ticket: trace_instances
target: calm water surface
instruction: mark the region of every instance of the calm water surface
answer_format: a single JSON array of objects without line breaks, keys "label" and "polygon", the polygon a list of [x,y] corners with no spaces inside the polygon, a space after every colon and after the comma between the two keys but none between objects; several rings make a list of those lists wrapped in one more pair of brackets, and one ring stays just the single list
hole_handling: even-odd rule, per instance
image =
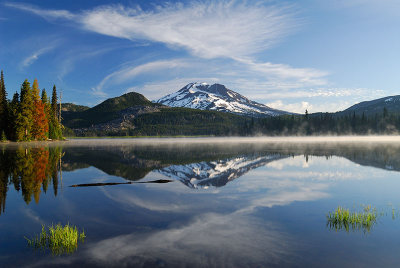
[{"label": "calm water surface", "polygon": [[[400,175],[400,143],[394,142],[343,142],[311,143],[219,140],[216,144],[211,140],[201,139],[188,142],[177,139],[158,142],[154,140],[82,140],[59,143],[18,145],[10,144],[0,146],[0,267],[52,267],[56,266],[115,267],[358,267],[400,267]],[[47,250],[36,250],[28,246],[24,237],[31,237],[40,232],[42,224],[72,224],[84,229],[87,237],[74,253],[55,256]],[[327,224],[326,214],[340,205],[355,210],[369,204],[376,208],[381,214],[371,230],[331,230]]]}]

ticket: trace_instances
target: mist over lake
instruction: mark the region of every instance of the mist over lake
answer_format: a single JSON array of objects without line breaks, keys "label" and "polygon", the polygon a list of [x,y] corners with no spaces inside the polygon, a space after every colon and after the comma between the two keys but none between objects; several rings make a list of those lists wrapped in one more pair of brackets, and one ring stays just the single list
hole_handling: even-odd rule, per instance
[{"label": "mist over lake", "polygon": [[[400,247],[397,242],[400,206],[398,173],[400,169],[400,143],[395,135],[378,141],[379,137],[346,139],[342,138],[254,138],[231,139],[227,138],[153,139],[85,139],[48,143],[12,143],[1,146],[0,183],[1,216],[0,266],[13,267],[95,266],[100,267],[203,267],[261,267],[270,266],[291,267],[336,266],[351,267],[356,263],[362,267],[397,266],[400,261],[395,256]],[[28,247],[25,237],[30,238],[41,231],[41,225],[73,224],[85,232],[86,238],[73,251],[56,255],[49,249]],[[334,228],[327,224],[327,214],[340,206],[356,211],[360,210],[368,204],[377,211],[378,219],[369,229],[351,227]]]}]

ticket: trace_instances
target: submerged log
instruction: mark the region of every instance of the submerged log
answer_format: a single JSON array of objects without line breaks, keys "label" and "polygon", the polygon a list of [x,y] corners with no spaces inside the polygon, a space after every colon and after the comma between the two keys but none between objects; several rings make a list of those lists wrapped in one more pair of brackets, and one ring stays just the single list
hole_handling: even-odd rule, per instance
[{"label": "submerged log", "polygon": [[119,182],[101,183],[97,183],[81,184],[77,184],[69,186],[70,187],[85,187],[98,186],[102,186],[119,185],[126,184],[143,183],[168,183],[173,181],[171,180],[159,179],[159,180],[140,182]]}]

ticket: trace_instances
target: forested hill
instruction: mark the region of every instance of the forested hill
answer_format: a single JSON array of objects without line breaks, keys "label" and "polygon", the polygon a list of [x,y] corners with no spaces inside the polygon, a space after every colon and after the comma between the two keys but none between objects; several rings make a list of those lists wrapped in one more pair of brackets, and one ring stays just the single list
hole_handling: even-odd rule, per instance
[{"label": "forested hill", "polygon": [[63,124],[70,128],[85,128],[100,124],[109,122],[120,118],[125,116],[129,114],[129,108],[136,107],[149,107],[149,108],[162,106],[159,104],[155,104],[150,101],[142,95],[134,92],[131,92],[118,97],[108,99],[97,105],[91,108],[74,112],[69,112],[63,115]]},{"label": "forested hill", "polygon": [[213,111],[208,111],[185,108],[174,108],[151,102],[139,93],[131,92],[115,98],[109,99],[94,107],[83,111],[73,112],[69,112],[63,115],[63,124],[68,128],[74,131],[67,134],[74,134],[79,136],[128,135],[141,135],[146,136],[169,135],[243,135],[244,125],[252,119],[237,115]]},{"label": "forested hill", "polygon": [[348,108],[343,111],[336,113],[339,115],[347,114],[351,114],[355,113],[357,115],[361,115],[363,114],[367,116],[373,116],[376,114],[381,114],[385,109],[387,113],[396,114],[400,114],[400,95],[395,96],[390,96],[374,100],[361,102],[352,106]]},{"label": "forested hill", "polygon": [[[381,111],[377,108],[375,113],[356,113],[349,108],[347,112],[306,114],[302,115],[285,115],[263,118],[244,116],[215,111],[202,110],[178,107],[170,107],[151,102],[139,93],[129,93],[119,97],[110,99],[92,108],[77,112],[70,112],[63,116],[63,122],[66,127],[74,130],[68,134],[82,136],[127,135],[134,136],[185,135],[238,135],[242,136],[259,135],[343,135],[355,134],[359,135],[374,134],[397,134],[400,129],[400,114],[395,113],[396,109],[388,109],[384,105]],[[398,106],[400,102],[394,101]]]}]

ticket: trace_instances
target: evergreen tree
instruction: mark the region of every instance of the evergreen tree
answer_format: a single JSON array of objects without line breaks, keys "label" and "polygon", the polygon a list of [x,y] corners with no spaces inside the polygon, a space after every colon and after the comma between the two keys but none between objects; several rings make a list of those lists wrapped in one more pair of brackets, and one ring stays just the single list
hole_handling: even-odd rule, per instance
[{"label": "evergreen tree", "polygon": [[49,102],[49,101],[46,90],[45,89],[44,87],[42,90],[41,99],[43,103],[48,104]]},{"label": "evergreen tree", "polygon": [[56,87],[54,84],[53,89],[51,101],[51,118],[49,121],[49,138],[52,139],[61,139],[62,137],[61,125],[60,125],[58,112],[57,103],[58,102],[57,95]]},{"label": "evergreen tree", "polygon": [[23,83],[21,87],[20,100],[20,116],[17,117],[16,132],[17,140],[19,141],[23,140],[28,142],[32,137],[31,133],[33,122],[33,115],[32,111],[34,110],[33,94],[31,89],[30,84],[27,79]]},{"label": "evergreen tree", "polygon": [[50,126],[52,121],[51,118],[51,105],[45,89],[43,89],[42,92],[41,99],[44,106],[45,115],[47,120],[47,128],[46,137],[49,138],[49,129],[52,127]]},{"label": "evergreen tree", "polygon": [[57,101],[58,103],[57,94],[56,87],[54,84],[53,87],[51,102],[52,114],[54,118],[58,120],[58,116]]},{"label": "evergreen tree", "polygon": [[8,133],[8,128],[7,130],[8,122],[8,107],[7,94],[5,86],[3,70],[1,70],[0,83],[0,132],[3,132]]},{"label": "evergreen tree", "polygon": [[19,94],[16,92],[13,96],[13,98],[10,104],[9,111],[9,119],[10,123],[9,132],[9,139],[12,140],[18,140],[17,137],[16,132],[16,128],[18,121],[17,119],[20,115],[20,111]]},{"label": "evergreen tree", "polygon": [[40,92],[37,79],[35,79],[32,86],[33,106],[33,112],[32,110],[33,117],[32,134],[32,138],[36,140],[45,140],[47,136],[46,135],[48,131],[48,123],[45,112],[45,106],[42,102],[41,98],[40,97]]}]

